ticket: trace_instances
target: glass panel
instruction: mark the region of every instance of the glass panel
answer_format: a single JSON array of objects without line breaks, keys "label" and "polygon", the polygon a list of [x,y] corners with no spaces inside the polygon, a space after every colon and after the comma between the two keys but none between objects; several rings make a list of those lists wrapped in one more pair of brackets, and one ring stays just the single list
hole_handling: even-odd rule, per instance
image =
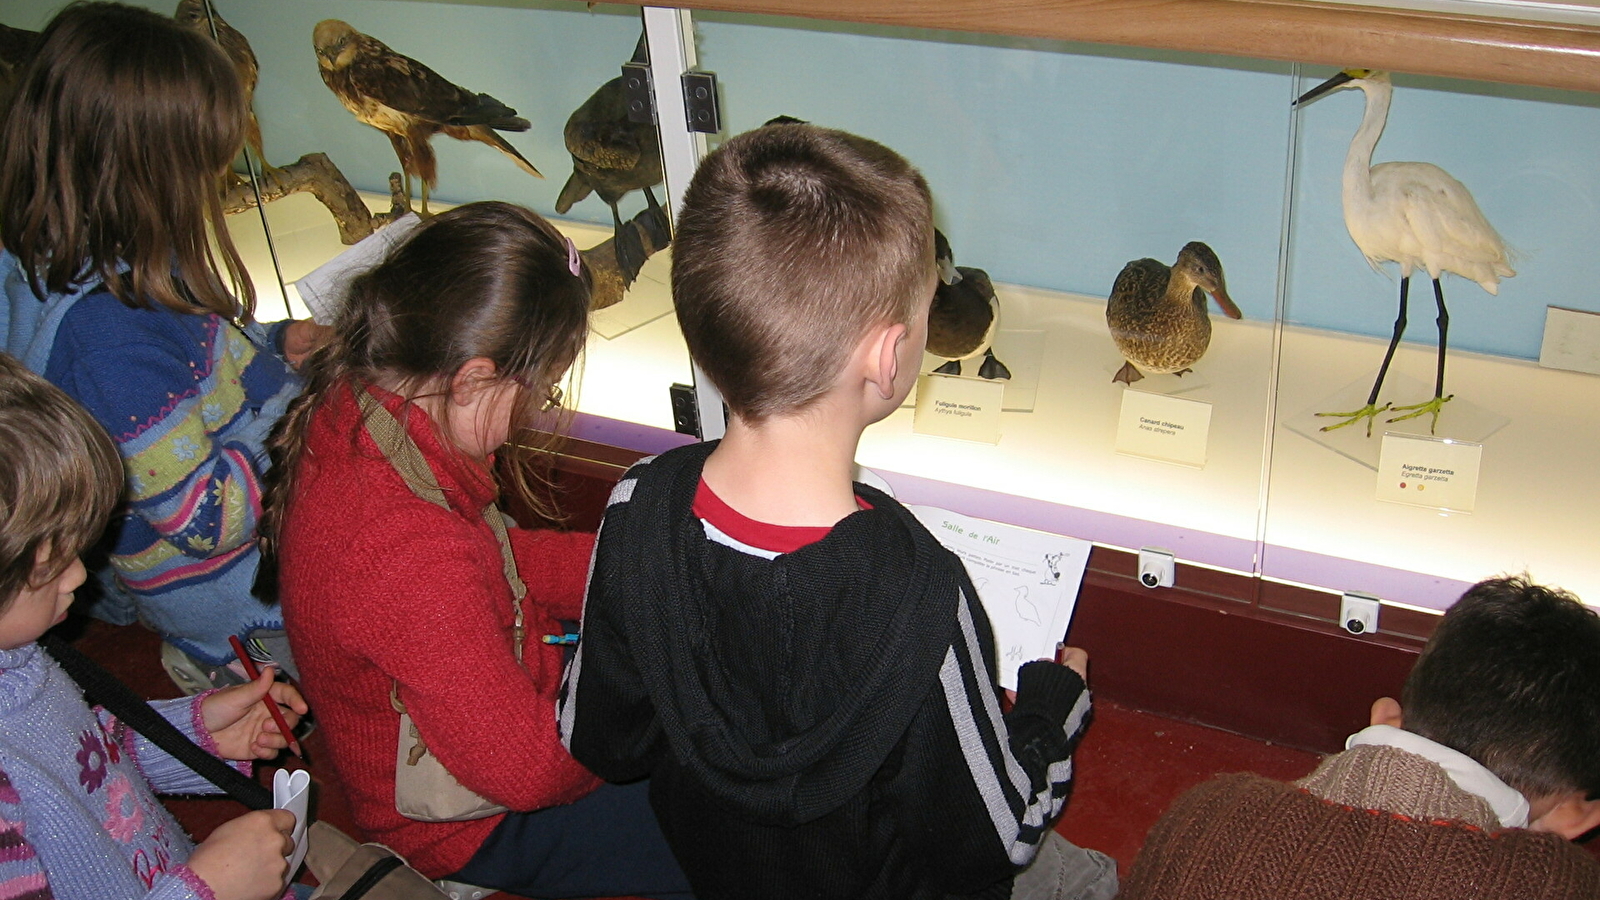
[{"label": "glass panel", "polygon": [[[633,56],[641,31],[637,10],[609,7],[590,11],[582,3],[450,4],[399,2],[244,4],[238,15],[261,35],[259,53],[276,64],[276,72],[265,71],[257,102],[273,159],[289,160],[307,152],[326,152],[378,212],[390,208],[389,175],[402,167],[385,133],[357,120],[323,81],[314,47],[313,30],[319,22],[335,18],[418,61],[472,94],[489,94],[529,123],[524,131],[475,129],[472,141],[434,135],[438,182],[427,198],[432,210],[469,200],[500,199],[527,205],[546,216],[566,215],[560,225],[582,249],[613,239],[612,211],[594,194],[571,205],[561,197],[574,165],[563,136],[568,119]],[[664,253],[647,263],[623,301],[615,276],[602,293],[613,306],[598,313],[579,391],[571,392],[582,411],[671,429],[668,384],[688,379],[688,364],[670,312]],[[299,196],[267,208],[287,281],[294,281],[339,251],[328,216],[311,197]],[[652,332],[651,355],[618,348],[632,329]],[[646,208],[640,192],[630,191],[618,200],[623,222]],[[410,194],[420,206],[423,184],[415,171]],[[535,178],[512,151],[545,176]],[[362,88],[377,97],[382,87]],[[328,29],[324,44],[338,38]]]},{"label": "glass panel", "polygon": [[[260,298],[258,318],[267,321],[312,313],[296,282],[346,249],[346,243],[384,224],[393,202],[388,179],[402,167],[387,134],[357,119],[323,81],[312,34],[319,21],[336,19],[413,59],[482,100],[484,109],[497,102],[512,109],[493,117],[505,130],[475,129],[472,141],[435,133],[429,144],[437,157],[437,184],[427,195],[432,212],[473,200],[497,199],[523,204],[552,219],[584,250],[596,249],[589,266],[604,270],[596,301],[611,304],[597,313],[579,389],[566,391],[585,413],[671,430],[670,383],[690,381],[689,363],[671,313],[667,253],[649,255],[632,286],[623,292],[611,250],[613,212],[596,192],[570,204],[560,201],[575,164],[564,139],[568,120],[633,57],[642,30],[638,8],[558,2],[468,4],[369,0],[264,3],[257,0],[221,0],[212,4],[219,17],[251,46],[260,71],[253,101],[270,166],[260,181],[265,211],[245,208],[228,221]],[[7,4],[6,24],[40,29],[62,0],[16,0]],[[636,234],[648,204],[635,183],[607,184],[616,191],[624,235]],[[342,228],[328,206],[303,188],[309,182],[330,196],[348,187],[359,193]],[[652,125],[639,130],[608,126],[625,140],[644,143],[641,160],[659,159]],[[592,158],[607,128],[576,129],[578,152]],[[659,229],[638,239],[641,258],[668,237]],[[393,82],[365,88],[369,97],[404,88]],[[593,126],[609,119],[590,105],[582,121]],[[412,179],[411,203],[421,207],[421,177]],[[171,2],[143,4],[165,14],[183,8]],[[193,0],[197,28],[203,26],[205,0]],[[544,176],[534,177],[513,154],[519,155]],[[239,192],[253,208],[253,190]],[[299,190],[281,197],[287,184]]]},{"label": "glass panel", "polygon": [[[784,114],[871,137],[901,152],[927,175],[956,264],[984,269],[996,285],[1003,316],[995,352],[1012,371],[997,444],[918,434],[910,407],[868,430],[858,461],[885,473],[904,498],[1129,547],[1165,545],[1187,560],[1253,571],[1266,435],[1292,83],[1287,65],[922,30],[857,27],[748,16],[695,14],[701,66],[720,78],[727,135]],[[1233,321],[1205,298],[1214,330],[1204,357],[1181,323],[1192,313],[1191,290],[1179,289],[1171,317],[1119,303],[1121,331],[1151,333],[1194,371],[1181,377],[1150,371],[1130,389],[1112,380],[1125,360],[1108,329],[1107,299],[1126,262],[1149,257],[1169,267],[1191,240],[1213,247],[1243,320]],[[1195,465],[1180,465],[1119,451],[1118,424],[1131,390],[1200,402],[1184,409],[1186,430],[1210,429]],[[1165,297],[1163,275],[1130,295]],[[1170,416],[1153,412],[1141,416],[1159,428]],[[965,375],[977,375],[980,357],[964,362]],[[929,355],[927,370],[946,362]],[[1139,450],[1125,437],[1119,449]]]},{"label": "glass panel", "polygon": [[[1593,95],[1397,75],[1392,80],[1392,104],[1371,171],[1359,160],[1346,175],[1374,197],[1365,212],[1342,199],[1341,174],[1364,115],[1380,128],[1382,117],[1359,85],[1385,92],[1381,76],[1318,99],[1302,109],[1277,422],[1282,430],[1272,458],[1264,572],[1271,576],[1444,608],[1469,583],[1497,572],[1522,570],[1590,598],[1600,598],[1600,571],[1594,565],[1592,503],[1599,494],[1600,378],[1538,365],[1542,345],[1566,344],[1561,365],[1600,370],[1594,284],[1600,273],[1600,173],[1593,161],[1600,137],[1600,101]],[[1383,437],[1385,432],[1431,433],[1432,415],[1394,423],[1395,411],[1378,413],[1369,439],[1364,421],[1326,433],[1319,430],[1342,420],[1311,413],[1356,410],[1365,404],[1393,333],[1400,293],[1397,264],[1368,267],[1362,255],[1415,259],[1418,269],[1410,280],[1406,330],[1378,395],[1379,404],[1417,405],[1433,398],[1440,359],[1436,301],[1425,260],[1443,260],[1442,292],[1449,311],[1443,405],[1433,435],[1483,445],[1475,492],[1469,488],[1471,447],[1431,463],[1432,442]],[[1474,214],[1448,205],[1464,191],[1511,250],[1506,269],[1492,276],[1495,241]],[[1588,311],[1548,329],[1548,306]],[[1390,193],[1397,174],[1416,184],[1403,202]],[[1345,222],[1370,223],[1354,240]]]}]

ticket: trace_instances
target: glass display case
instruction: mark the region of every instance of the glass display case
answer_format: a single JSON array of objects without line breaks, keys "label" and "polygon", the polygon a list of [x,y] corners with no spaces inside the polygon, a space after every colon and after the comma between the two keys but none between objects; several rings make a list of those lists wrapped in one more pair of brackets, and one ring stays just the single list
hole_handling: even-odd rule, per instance
[{"label": "glass display case", "polygon": [[[1600,490],[1600,240],[1600,84],[1557,53],[1547,78],[1534,58],[1420,33],[1410,44],[1427,76],[1394,74],[1386,126],[1372,156],[1347,161],[1353,138],[1378,126],[1375,73],[1298,107],[1294,102],[1338,69],[1396,58],[1392,49],[1342,61],[1331,35],[1359,29],[1363,8],[1284,30],[1190,27],[1173,8],[1158,22],[1088,3],[1080,20],[1032,3],[1010,13],[962,4],[838,4],[868,24],[727,11],[661,12],[559,0],[429,3],[401,0],[219,0],[216,10],[251,41],[261,64],[255,102],[270,168],[257,179],[264,189],[304,155],[324,152],[375,213],[388,213],[397,154],[382,132],[357,120],[324,81],[312,35],[319,21],[337,18],[468,90],[498,98],[530,127],[498,134],[545,177],[535,178],[497,147],[435,134],[438,175],[429,206],[497,198],[530,205],[590,249],[648,210],[641,190],[627,191],[614,214],[598,197],[561,202],[574,162],[564,137],[569,118],[633,56],[646,20],[666,157],[659,199],[670,211],[701,149],[782,114],[865,135],[897,149],[926,174],[956,265],[984,270],[993,282],[1000,320],[989,345],[1011,377],[986,385],[974,356],[957,376],[932,372],[950,360],[930,354],[914,401],[866,434],[858,458],[906,499],[1125,548],[1163,546],[1188,563],[1334,592],[1367,591],[1391,603],[1441,610],[1472,580],[1517,570],[1600,603],[1592,507]],[[668,387],[695,378],[671,311],[665,248],[598,312],[577,387],[579,436],[654,452],[677,441]],[[1366,401],[1396,328],[1400,266],[1367,261],[1382,240],[1412,240],[1408,323],[1385,374],[1379,404],[1420,404],[1434,396],[1441,358],[1436,296],[1423,257],[1452,233],[1478,226],[1467,214],[1433,226],[1442,203],[1417,193],[1355,210],[1382,222],[1352,237],[1344,194],[1391,161],[1432,164],[1408,172],[1435,193],[1465,189],[1510,251],[1492,294],[1464,261],[1445,262],[1440,282],[1449,313],[1441,413],[1390,423],[1393,411],[1324,432]],[[296,283],[345,249],[332,215],[309,193],[296,193],[232,217],[268,318],[307,314]],[[1158,293],[1191,241],[1211,248],[1239,319],[1203,293],[1211,337],[1157,334],[1158,344],[1187,345],[1176,366],[1118,344],[1113,333],[1158,331],[1129,298]],[[685,62],[716,73],[722,131],[699,138],[672,124],[671,65]],[[986,423],[954,431],[938,422],[936,396],[976,397]],[[1600,47],[1600,10],[1556,10],[1576,47]],[[57,3],[15,0],[6,23],[38,28]],[[1537,87],[1439,76],[1493,72]],[[1103,44],[1061,40],[1072,29]],[[1143,378],[1116,380],[1126,362]],[[921,28],[927,19],[969,30]]]}]

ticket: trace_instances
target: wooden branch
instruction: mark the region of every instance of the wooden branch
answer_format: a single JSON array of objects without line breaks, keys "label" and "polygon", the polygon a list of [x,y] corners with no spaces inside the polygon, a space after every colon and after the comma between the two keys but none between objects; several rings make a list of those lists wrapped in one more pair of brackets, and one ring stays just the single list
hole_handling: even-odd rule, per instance
[{"label": "wooden branch", "polygon": [[318,152],[304,155],[296,162],[281,169],[269,169],[259,180],[259,198],[255,188],[248,180],[234,186],[223,195],[223,209],[226,214],[234,214],[256,208],[258,203],[271,202],[298,192],[309,191],[329,210],[338,226],[342,243],[350,246],[411,209],[401,190],[401,179],[398,173],[390,174],[391,208],[387,213],[373,214],[357,192],[326,154]]}]

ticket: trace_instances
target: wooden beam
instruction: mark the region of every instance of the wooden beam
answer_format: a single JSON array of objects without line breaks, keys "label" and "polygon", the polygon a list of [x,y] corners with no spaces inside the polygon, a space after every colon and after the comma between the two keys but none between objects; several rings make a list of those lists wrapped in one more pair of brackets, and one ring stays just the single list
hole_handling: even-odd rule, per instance
[{"label": "wooden beam", "polygon": [[677,0],[669,5],[698,9],[1057,39],[1347,67],[1357,66],[1400,72],[1585,91],[1600,92],[1600,27],[1290,0],[906,0]]}]

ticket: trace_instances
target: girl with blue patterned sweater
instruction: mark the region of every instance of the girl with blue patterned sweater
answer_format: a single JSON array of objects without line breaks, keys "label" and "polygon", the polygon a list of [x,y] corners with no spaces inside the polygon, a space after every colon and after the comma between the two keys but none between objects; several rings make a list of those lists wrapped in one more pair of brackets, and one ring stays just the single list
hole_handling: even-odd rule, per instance
[{"label": "girl with blue patterned sweater", "polygon": [[[270,900],[283,895],[294,815],[282,810],[252,811],[220,826],[197,848],[151,792],[215,793],[209,783],[101,710],[88,708],[79,689],[35,641],[63,618],[87,572],[77,556],[100,532],[122,492],[123,476],[117,454],[103,430],[61,391],[4,354],[0,355],[0,515],[0,900]],[[283,706],[290,726],[307,707],[292,685],[274,684],[271,669],[255,682],[154,704],[159,713],[211,752],[225,759],[271,758],[287,743],[260,701],[267,696]]]},{"label": "girl with blue patterned sweater", "polygon": [[[255,297],[223,222],[218,182],[241,147],[246,109],[237,74],[215,44],[154,13],[114,3],[70,5],[45,29],[35,58],[21,76],[0,135],[0,300],[0,344],[89,409],[114,440],[125,465],[127,493],[109,544],[108,596],[125,590],[140,618],[167,640],[162,659],[187,691],[208,688],[232,658],[228,637],[282,634],[281,610],[251,595],[258,561],[256,530],[267,435],[301,385],[290,365],[314,349],[324,330],[308,322],[285,322],[268,329],[251,321]],[[285,640],[273,655],[282,663]]]}]

